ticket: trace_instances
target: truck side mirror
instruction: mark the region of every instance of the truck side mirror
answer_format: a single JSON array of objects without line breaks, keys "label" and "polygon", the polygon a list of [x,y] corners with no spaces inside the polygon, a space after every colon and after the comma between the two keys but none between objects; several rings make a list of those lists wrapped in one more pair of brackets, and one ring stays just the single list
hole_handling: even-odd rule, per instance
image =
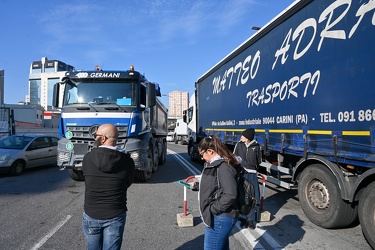
[{"label": "truck side mirror", "polygon": [[184,110],[183,113],[183,121],[184,123],[188,123],[187,118],[187,110]]},{"label": "truck side mirror", "polygon": [[148,89],[147,104],[148,107],[152,107],[156,105],[156,91],[155,84],[149,82],[147,88]]},{"label": "truck side mirror", "polygon": [[53,95],[52,106],[56,108],[59,108],[59,99],[60,87],[60,83],[56,83],[54,86],[53,91]]}]

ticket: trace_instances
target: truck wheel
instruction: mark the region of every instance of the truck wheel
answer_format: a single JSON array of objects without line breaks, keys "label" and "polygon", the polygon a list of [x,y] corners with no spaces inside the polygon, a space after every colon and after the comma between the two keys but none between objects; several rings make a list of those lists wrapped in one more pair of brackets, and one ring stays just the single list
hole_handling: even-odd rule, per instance
[{"label": "truck wheel", "polygon": [[196,160],[194,157],[194,148],[192,147],[190,147],[189,152],[190,157],[193,162],[197,161]]},{"label": "truck wheel", "polygon": [[[155,147],[155,149],[153,153],[152,162],[152,172],[156,172],[158,169],[159,159],[159,155],[157,147]],[[152,152],[151,153],[152,155]]]},{"label": "truck wheel", "polygon": [[354,222],[357,217],[357,207],[345,202],[341,197],[340,190],[336,179],[329,169],[320,164],[315,164],[308,167],[302,172],[298,185],[298,195],[301,206],[307,218],[315,224],[323,228],[338,228],[347,226]]},{"label": "truck wheel", "polygon": [[359,201],[358,210],[360,224],[364,235],[367,241],[371,247],[375,249],[375,183],[372,183],[365,189]]},{"label": "truck wheel", "polygon": [[86,180],[84,178],[83,172],[80,170],[76,170],[70,169],[69,172],[71,179],[75,180],[76,181],[82,181]]},{"label": "truck wheel", "polygon": [[10,175],[17,176],[22,174],[25,167],[25,163],[21,160],[18,160],[14,162],[11,166],[10,171]]},{"label": "truck wheel", "polygon": [[135,177],[140,181],[146,182],[151,178],[152,174],[152,160],[151,158],[147,158],[147,169],[143,170],[136,170]]},{"label": "truck wheel", "polygon": [[144,182],[146,182],[150,179],[152,175],[152,171],[144,170],[136,170],[136,176],[137,180]]},{"label": "truck wheel", "polygon": [[167,149],[167,144],[165,141],[163,144],[163,148],[161,156],[159,158],[159,164],[162,165],[163,165],[166,160],[166,156],[167,152],[166,153]]}]

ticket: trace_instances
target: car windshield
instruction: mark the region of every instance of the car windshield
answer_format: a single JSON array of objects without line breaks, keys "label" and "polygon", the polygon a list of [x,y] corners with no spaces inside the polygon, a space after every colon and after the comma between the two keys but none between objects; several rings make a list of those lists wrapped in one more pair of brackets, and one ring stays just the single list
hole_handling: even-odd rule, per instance
[{"label": "car windshield", "polygon": [[32,137],[24,136],[11,136],[0,140],[0,148],[5,149],[23,149],[32,139]]},{"label": "car windshield", "polygon": [[105,81],[101,81],[97,79],[86,79],[85,81],[79,82],[72,82],[66,85],[65,94],[64,104],[67,105],[83,103],[90,104],[107,104],[111,103],[116,104],[122,106],[135,106],[137,94],[134,86],[132,82],[116,81],[108,81],[108,79]]}]

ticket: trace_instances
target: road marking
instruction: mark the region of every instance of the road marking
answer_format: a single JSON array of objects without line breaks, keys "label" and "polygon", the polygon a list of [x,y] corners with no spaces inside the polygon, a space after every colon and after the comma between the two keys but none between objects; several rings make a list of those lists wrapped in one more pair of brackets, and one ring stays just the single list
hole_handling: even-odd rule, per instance
[{"label": "road marking", "polygon": [[45,236],[36,244],[30,249],[32,250],[36,250],[38,249],[51,237],[69,220],[72,216],[71,215],[67,215],[66,217],[57,224],[55,228],[54,228]]},{"label": "road marking", "polygon": [[[277,241],[264,230],[263,229],[259,224],[259,222],[257,226],[254,230],[259,236],[255,236],[252,234],[250,229],[242,229],[240,225],[240,222],[237,222],[236,226],[238,231],[243,235],[247,242],[245,242],[246,246],[250,245],[252,246],[254,250],[256,249],[257,250],[266,249],[260,244],[259,239],[260,237],[264,239],[270,246],[272,250],[280,249],[284,249]],[[186,167],[188,171],[195,175],[200,175],[201,171],[199,170],[179,154],[169,149],[167,149],[168,154],[172,155]],[[241,244],[245,244],[240,240],[239,240]]]},{"label": "road marking", "polygon": [[271,249],[284,249],[277,241],[264,230],[262,226],[257,226],[255,229],[255,230],[260,236],[266,240],[268,244],[273,248]]},{"label": "road marking", "polygon": [[201,173],[201,171],[199,170],[185,159],[177,153],[169,149],[167,149],[167,152],[177,158],[188,170],[195,175],[200,175]]}]

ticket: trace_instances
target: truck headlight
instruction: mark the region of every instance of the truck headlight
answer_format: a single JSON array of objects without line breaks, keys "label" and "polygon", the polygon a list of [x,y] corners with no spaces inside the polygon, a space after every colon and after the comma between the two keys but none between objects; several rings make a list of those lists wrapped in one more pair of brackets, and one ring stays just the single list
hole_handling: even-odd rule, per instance
[{"label": "truck headlight", "polygon": [[139,151],[134,151],[130,153],[131,158],[135,161],[139,159]]},{"label": "truck headlight", "polygon": [[70,160],[70,153],[68,152],[59,152],[58,155],[58,161],[61,162],[69,162]]}]

